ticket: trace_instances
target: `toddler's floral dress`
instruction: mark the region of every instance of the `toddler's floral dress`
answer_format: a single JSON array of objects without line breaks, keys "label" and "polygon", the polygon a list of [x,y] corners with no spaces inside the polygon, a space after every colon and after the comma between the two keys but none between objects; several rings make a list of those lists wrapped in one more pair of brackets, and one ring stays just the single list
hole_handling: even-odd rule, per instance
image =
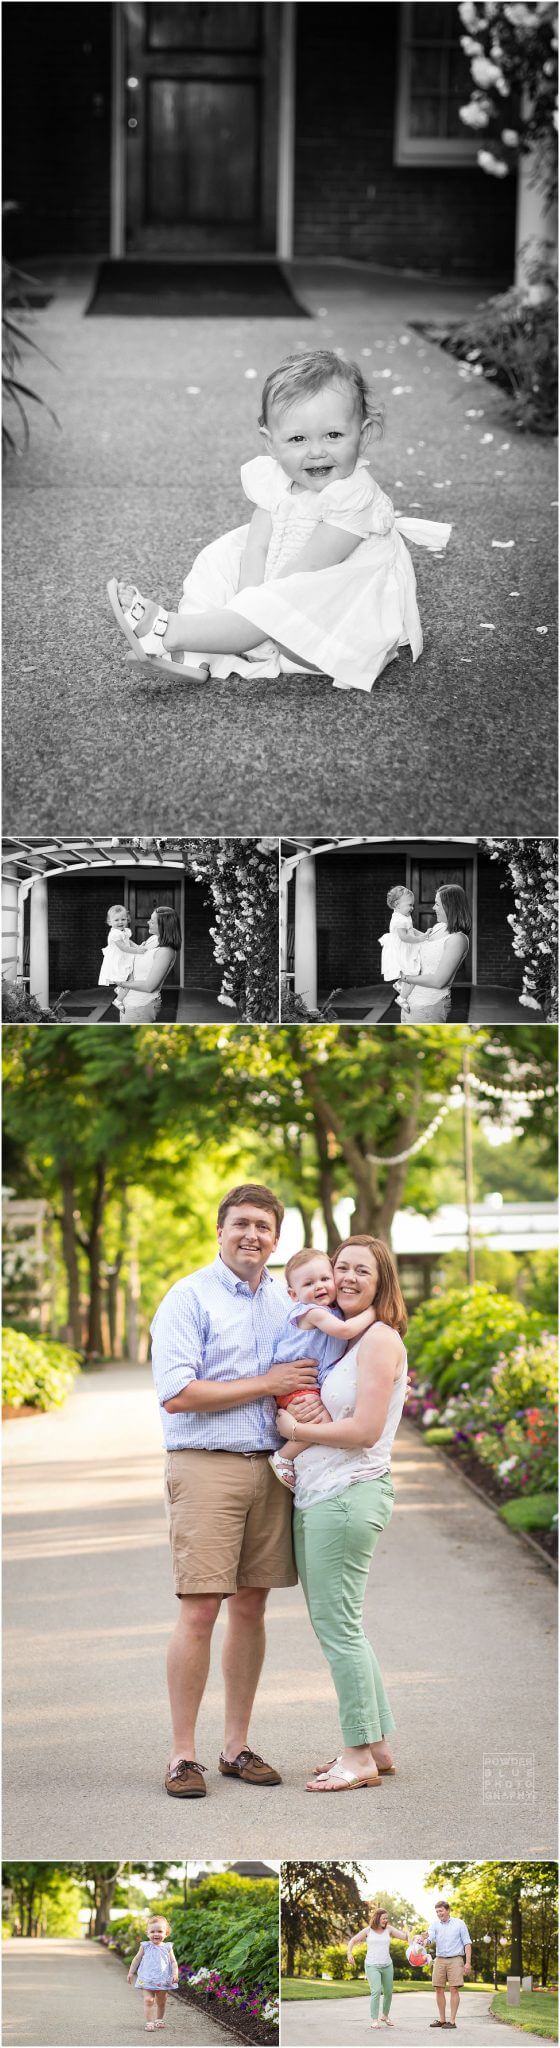
[{"label": "toddler's floral dress", "polygon": [[[390,500],[375,482],[362,458],[350,477],[329,483],[321,492],[294,491],[291,480],[273,457],[258,457],[242,467],[241,478],[246,497],[270,513],[272,526],[263,584],[239,589],[240,564],[249,526],[231,531],[201,551],[185,581],[179,611],[201,611],[217,606],[230,608],[262,630],[262,641],[247,656],[188,654],[188,662],[209,661],[211,676],[224,678],[233,673],[271,677],[304,671],[310,664],[332,678],[337,687],[369,690],[388,662],[397,657],[399,646],[410,645],[414,662],[419,658],[423,645],[413,565],[403,536],[439,553],[447,544],[451,528],[444,523],[397,518]],[[359,544],[343,562],[329,568],[278,575],[286,563],[296,556],[322,522],[358,535]]]},{"label": "toddler's floral dress", "polygon": [[166,1942],[156,1943],[148,1941],[142,1942],[142,1958],[136,1976],[136,1984],[145,1990],[167,1991],[173,1985],[173,1967],[170,1944]]}]

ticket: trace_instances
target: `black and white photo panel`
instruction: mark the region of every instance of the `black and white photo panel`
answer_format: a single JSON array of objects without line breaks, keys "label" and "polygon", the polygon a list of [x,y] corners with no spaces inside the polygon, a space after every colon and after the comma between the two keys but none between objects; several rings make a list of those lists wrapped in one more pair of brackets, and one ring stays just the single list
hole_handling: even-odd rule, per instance
[{"label": "black and white photo panel", "polygon": [[3,1016],[5,1023],[86,1024],[214,1024],[222,1022],[279,1022],[278,840],[137,836],[34,839],[7,838],[2,846],[2,968]]},{"label": "black and white photo panel", "polygon": [[557,839],[436,839],[348,837],[319,840],[305,836],[281,842],[281,942],[282,1022],[314,1021],[383,1024],[468,1023],[472,1025],[557,1021],[558,937],[557,925],[558,847]]}]

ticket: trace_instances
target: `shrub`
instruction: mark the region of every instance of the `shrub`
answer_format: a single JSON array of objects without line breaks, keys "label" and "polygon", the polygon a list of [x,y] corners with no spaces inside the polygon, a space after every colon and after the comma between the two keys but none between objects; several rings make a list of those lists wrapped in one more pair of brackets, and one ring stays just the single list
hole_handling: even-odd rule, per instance
[{"label": "shrub", "polygon": [[44,1411],[62,1405],[71,1388],[75,1374],[81,1368],[78,1356],[67,1347],[45,1338],[33,1338],[16,1329],[4,1328],[3,1335],[2,1391],[4,1404],[15,1407],[30,1406]]},{"label": "shrub", "polygon": [[225,1883],[218,1877],[196,1888],[190,1896],[188,1910],[180,1910],[172,1918],[173,1940],[178,1963],[188,1966],[195,1971],[204,1968],[217,1971],[225,1984],[232,1986],[241,1979],[249,1990],[258,1985],[269,1996],[276,1996],[278,1989],[278,1885],[275,1879],[252,1882],[224,1873]]},{"label": "shrub", "polygon": [[[470,1288],[457,1289],[431,1299],[414,1313],[408,1333],[408,1353],[411,1369],[417,1376],[419,1386],[442,1397],[450,1395],[463,1387],[477,1389],[487,1383],[494,1367],[502,1356],[508,1356],[522,1337],[529,1342],[539,1340],[543,1330],[542,1318],[533,1310],[482,1283]],[[439,1414],[432,1419],[442,1420]]]},{"label": "shrub", "polygon": [[500,1516],[511,1528],[526,1531],[537,1529],[551,1530],[555,1524],[558,1512],[557,1494],[542,1494],[529,1495],[507,1502],[499,1511]]},{"label": "shrub", "polygon": [[425,1442],[429,1445],[437,1446],[452,1443],[455,1439],[455,1430],[451,1427],[432,1427],[425,1430]]},{"label": "shrub", "polygon": [[429,332],[448,351],[481,371],[507,393],[514,423],[522,431],[553,435],[557,428],[557,397],[558,351],[555,290],[537,304],[529,300],[525,288],[513,288],[480,304],[471,316]]},{"label": "shrub", "polygon": [[[337,1945],[333,1944],[326,1947],[323,1952],[321,1974],[326,1973],[335,1981],[349,1981],[354,1974],[349,1963],[345,1945]],[[361,1975],[363,1970],[363,1958],[361,1968],[356,1974]]]},{"label": "shrub", "polygon": [[59,1004],[56,1010],[48,1007],[41,1007],[37,999],[31,995],[25,982],[19,981],[9,982],[2,978],[2,1020],[13,1024],[30,1022],[58,1022]]}]

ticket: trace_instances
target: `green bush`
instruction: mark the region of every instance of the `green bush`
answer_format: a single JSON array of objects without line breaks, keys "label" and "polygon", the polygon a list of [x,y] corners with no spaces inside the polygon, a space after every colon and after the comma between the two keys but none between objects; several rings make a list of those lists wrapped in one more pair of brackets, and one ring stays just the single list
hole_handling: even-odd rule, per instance
[{"label": "green bush", "polygon": [[[194,1971],[204,1967],[217,1970],[227,1985],[242,1979],[249,1989],[259,1983],[271,1997],[278,1992],[278,1885],[275,1879],[253,1882],[224,1873],[225,1883],[220,1876],[194,1889],[190,1895],[188,1908],[172,1916],[172,1934],[178,1965],[188,1963]],[[214,1895],[201,1899],[200,1894],[209,1891]]]},{"label": "green bush", "polygon": [[429,1445],[444,1445],[454,1441],[455,1435],[455,1430],[451,1427],[440,1427],[437,1426],[426,1429],[424,1436],[424,1441]]},{"label": "green bush", "polygon": [[558,1514],[558,1502],[556,1494],[536,1494],[509,1501],[499,1509],[500,1516],[511,1528],[529,1532],[533,1529],[549,1530],[553,1528]]},{"label": "green bush", "polygon": [[544,1328],[542,1317],[522,1304],[484,1284],[478,1284],[471,1288],[456,1289],[433,1297],[415,1312],[410,1323],[407,1342],[409,1363],[421,1383],[427,1381],[440,1396],[448,1396],[465,1386],[475,1389],[487,1383],[494,1367],[502,1356],[508,1356],[523,1337],[528,1342],[538,1340]]},{"label": "green bush", "polygon": [[345,1946],[332,1944],[324,1949],[322,1959],[322,1973],[326,1973],[335,1981],[348,1981],[352,1974]]},{"label": "green bush", "polygon": [[75,1374],[81,1368],[78,1356],[67,1347],[46,1338],[32,1338],[13,1328],[4,1328],[2,1336],[3,1359],[2,1370],[2,1396],[4,1404],[15,1407],[30,1406],[44,1411],[62,1405],[71,1388]]},{"label": "green bush", "polygon": [[531,1254],[522,1270],[521,1281],[521,1293],[526,1307],[539,1313],[544,1320],[547,1329],[552,1332],[558,1328],[558,1252],[554,1249],[543,1249]]},{"label": "green bush", "polygon": [[120,1955],[128,1968],[142,1941],[147,1939],[146,1926],[147,1918],[147,1914],[124,1914],[110,1923],[107,1935],[104,1939],[104,1944]]}]

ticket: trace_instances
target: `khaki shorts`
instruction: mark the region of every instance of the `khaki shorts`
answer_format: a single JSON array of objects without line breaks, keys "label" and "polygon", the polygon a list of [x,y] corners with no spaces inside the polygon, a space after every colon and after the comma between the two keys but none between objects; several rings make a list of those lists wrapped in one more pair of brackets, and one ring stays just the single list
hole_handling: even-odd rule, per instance
[{"label": "khaki shorts", "polygon": [[448,1986],[452,1988],[458,1988],[463,1985],[464,1977],[464,1959],[461,1955],[448,1958],[438,1957],[434,1960],[432,1974],[432,1984],[438,1988],[444,1988]]},{"label": "khaki shorts", "polygon": [[234,1452],[189,1450],[169,1451],[166,1462],[165,1493],[173,1564],[174,1586],[177,1596],[215,1593],[227,1598],[243,1587],[270,1588],[297,1584],[292,1541],[292,1503],[289,1491],[279,1483],[269,1464],[267,1452],[245,1456]]}]

